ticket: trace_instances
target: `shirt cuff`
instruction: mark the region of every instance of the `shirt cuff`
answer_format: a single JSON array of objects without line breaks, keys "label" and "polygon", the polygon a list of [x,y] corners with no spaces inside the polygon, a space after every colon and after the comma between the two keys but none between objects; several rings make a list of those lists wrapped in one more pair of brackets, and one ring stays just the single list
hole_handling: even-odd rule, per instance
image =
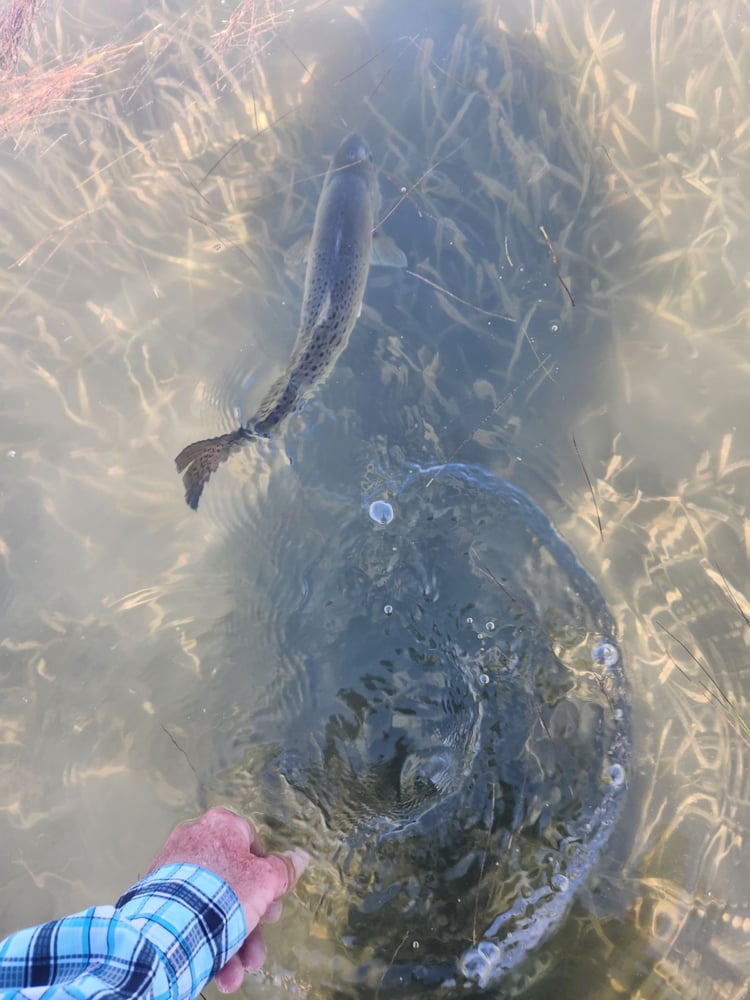
[{"label": "shirt cuff", "polygon": [[240,902],[228,884],[212,872],[192,864],[172,864],[161,867],[148,875],[121,896],[116,905],[117,912],[149,939],[162,958],[162,963],[168,982],[164,984],[174,1000],[196,996],[203,987],[239,949],[247,935],[246,923]]}]

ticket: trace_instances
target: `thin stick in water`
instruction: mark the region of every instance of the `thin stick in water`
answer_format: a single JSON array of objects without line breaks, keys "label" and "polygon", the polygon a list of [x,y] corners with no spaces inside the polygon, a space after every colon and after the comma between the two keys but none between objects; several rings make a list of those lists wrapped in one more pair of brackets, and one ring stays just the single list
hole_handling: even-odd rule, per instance
[{"label": "thin stick in water", "polygon": [[162,724],[161,727],[164,732],[173,744],[185,758],[189,766],[196,778],[200,781],[199,776],[191,760],[187,753],[168,729]]},{"label": "thin stick in water", "polygon": [[381,220],[377,224],[376,229],[381,227],[419,185],[435,170],[443,163],[458,152],[469,140],[467,136],[463,141],[451,151],[435,163],[430,166],[401,196]]},{"label": "thin stick in water", "polygon": [[575,307],[575,302],[569,288],[560,273],[557,257],[550,239],[544,227],[540,225],[539,228],[551,257],[552,263],[558,280],[567,294],[572,306]]},{"label": "thin stick in water", "polygon": [[472,944],[476,946],[477,940],[477,929],[480,889],[484,873],[491,838],[494,826],[495,800],[495,787],[493,783],[491,790],[491,815],[487,838],[481,859],[479,875],[475,897],[472,936]]},{"label": "thin stick in water", "polygon": [[[681,640],[661,622],[655,619],[655,624],[665,632],[673,641],[677,643],[699,668],[719,693],[721,702],[730,707],[734,707],[730,699],[723,688],[719,684],[702,661],[695,655],[685,643]],[[719,700],[715,692],[711,691],[703,681],[699,682],[709,696]],[[687,680],[691,680],[689,676],[676,662],[673,658],[670,657],[677,668],[680,672]]]},{"label": "thin stick in water", "polygon": [[750,627],[750,618],[742,608],[740,605],[738,600],[728,582],[726,577],[721,568],[721,567],[717,561],[716,566],[723,582],[726,596],[743,620],[746,626]]},{"label": "thin stick in water", "polygon": [[511,322],[517,322],[517,319],[509,315],[486,310],[462,298],[435,282],[416,272],[406,269],[405,273],[416,278],[441,293],[463,305],[475,310],[483,315],[504,320]]},{"label": "thin stick in water", "polygon": [[[548,375],[545,366],[552,356],[547,355],[542,358],[534,369],[502,398],[491,411],[482,418],[447,458],[446,462],[441,464],[441,468],[451,463],[458,454],[473,437],[480,428],[508,402],[512,399],[516,392],[522,387],[542,369]],[[440,473],[440,468],[426,483],[425,488],[429,488]]]},{"label": "thin stick in water", "polygon": [[380,993],[380,989],[384,980],[386,973],[393,965],[398,953],[405,943],[409,935],[409,931],[406,931],[403,936],[400,942],[397,946],[392,955],[389,963],[385,970],[384,970],[379,982],[375,994],[375,1000],[378,1000]]},{"label": "thin stick in water", "polygon": [[604,533],[597,500],[594,489],[580,454],[574,434],[572,434],[572,441],[587,483],[590,491],[594,506],[598,524],[601,540],[604,541]]}]

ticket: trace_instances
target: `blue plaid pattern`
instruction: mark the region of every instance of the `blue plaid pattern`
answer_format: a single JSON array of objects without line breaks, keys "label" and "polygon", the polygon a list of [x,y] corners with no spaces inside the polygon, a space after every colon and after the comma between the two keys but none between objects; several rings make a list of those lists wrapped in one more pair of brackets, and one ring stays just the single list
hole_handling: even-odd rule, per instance
[{"label": "blue plaid pattern", "polygon": [[115,906],[98,906],[64,919],[17,932],[0,943],[0,1000],[64,1000],[187,1000],[192,999],[241,946],[247,934],[243,911],[233,891],[221,878],[206,870],[190,864],[172,864],[156,870],[123,894]]}]

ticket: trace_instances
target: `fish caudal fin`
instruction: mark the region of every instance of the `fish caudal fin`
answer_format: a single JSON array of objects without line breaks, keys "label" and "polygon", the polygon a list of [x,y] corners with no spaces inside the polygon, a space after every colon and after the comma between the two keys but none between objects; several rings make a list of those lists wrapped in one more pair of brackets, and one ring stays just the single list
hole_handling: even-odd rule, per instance
[{"label": "fish caudal fin", "polygon": [[240,428],[233,432],[189,444],[178,454],[175,460],[178,473],[183,473],[183,483],[185,487],[185,500],[192,509],[197,510],[199,501],[204,488],[210,477],[235,449],[242,446],[245,441],[254,436],[245,428]]}]

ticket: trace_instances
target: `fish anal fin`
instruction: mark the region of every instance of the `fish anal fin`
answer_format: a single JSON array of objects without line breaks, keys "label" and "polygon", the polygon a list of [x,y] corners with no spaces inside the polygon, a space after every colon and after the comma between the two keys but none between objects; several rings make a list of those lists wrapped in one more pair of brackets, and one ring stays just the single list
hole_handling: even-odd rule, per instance
[{"label": "fish anal fin", "polygon": [[406,256],[393,239],[376,231],[373,235],[371,253],[371,263],[374,265],[404,268],[408,265]]},{"label": "fish anal fin", "polygon": [[312,236],[312,229],[305,233],[288,248],[284,255],[285,264],[290,267],[297,267],[307,262],[308,255]]}]

